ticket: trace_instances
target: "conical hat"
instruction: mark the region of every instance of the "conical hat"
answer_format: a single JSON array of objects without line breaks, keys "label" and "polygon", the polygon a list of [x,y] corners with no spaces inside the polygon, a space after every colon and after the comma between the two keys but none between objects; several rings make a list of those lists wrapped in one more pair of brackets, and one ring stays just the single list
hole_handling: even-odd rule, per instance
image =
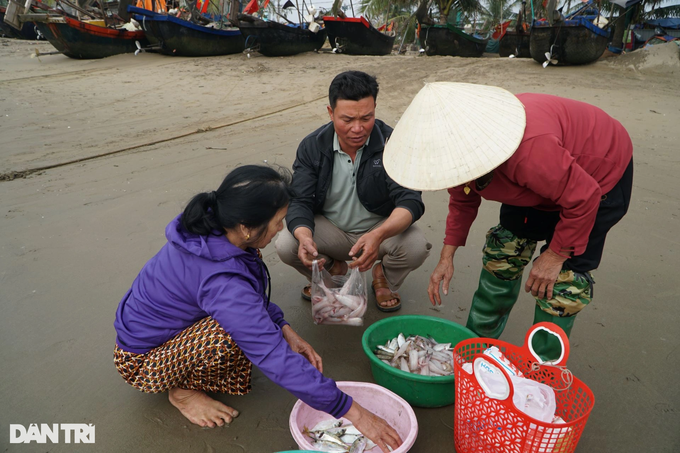
[{"label": "conical hat", "polygon": [[397,124],[385,147],[383,160],[386,171],[392,179],[402,186],[417,190],[440,190],[466,183],[486,174],[503,163],[515,152],[522,140],[526,123],[525,111],[521,102],[511,93],[501,88],[489,86],[449,82],[427,83],[415,97]]}]

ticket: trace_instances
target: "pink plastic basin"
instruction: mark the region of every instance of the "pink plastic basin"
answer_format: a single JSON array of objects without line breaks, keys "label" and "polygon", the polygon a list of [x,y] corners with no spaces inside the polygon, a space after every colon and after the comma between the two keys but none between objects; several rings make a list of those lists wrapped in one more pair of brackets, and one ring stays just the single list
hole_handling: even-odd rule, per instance
[{"label": "pink plastic basin", "polygon": [[[415,442],[418,432],[418,425],[414,411],[406,401],[394,393],[376,384],[360,382],[340,381],[336,383],[338,388],[350,396],[361,406],[386,420],[399,434],[403,442],[402,446],[392,452],[394,453],[407,453]],[[321,421],[332,417],[328,414],[313,409],[298,399],[292,410],[289,419],[289,425],[292,436],[301,450],[314,450],[311,439],[302,433],[305,427],[312,428]],[[381,449],[377,447],[367,452],[374,453],[379,453]]]}]

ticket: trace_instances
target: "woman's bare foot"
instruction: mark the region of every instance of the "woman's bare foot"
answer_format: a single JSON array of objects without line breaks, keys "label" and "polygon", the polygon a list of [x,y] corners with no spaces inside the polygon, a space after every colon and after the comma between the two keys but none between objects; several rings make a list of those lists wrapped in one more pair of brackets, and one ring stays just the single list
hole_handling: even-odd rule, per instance
[{"label": "woman's bare foot", "polygon": [[[381,263],[376,263],[372,270],[372,275],[374,280],[378,278],[384,278],[384,274],[383,269]],[[389,299],[389,300],[381,302],[380,306],[387,308],[393,307],[399,303],[399,299]],[[392,293],[389,288],[379,288],[375,290],[376,297],[380,296],[389,295]]]},{"label": "woman's bare foot", "polygon": [[197,425],[204,427],[214,428],[216,426],[223,426],[230,423],[233,419],[239,415],[238,411],[222,403],[211,398],[202,391],[173,388],[169,390],[169,400],[188,420]]}]

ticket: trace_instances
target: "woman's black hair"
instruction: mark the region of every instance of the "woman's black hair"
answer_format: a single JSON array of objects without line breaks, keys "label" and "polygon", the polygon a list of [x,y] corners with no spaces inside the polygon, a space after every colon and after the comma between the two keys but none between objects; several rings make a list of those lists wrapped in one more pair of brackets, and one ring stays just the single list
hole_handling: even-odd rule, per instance
[{"label": "woman's black hair", "polygon": [[367,97],[373,97],[375,102],[377,98],[379,87],[376,77],[360,71],[347,71],[337,75],[331,83],[329,89],[329,102],[331,109],[335,109],[336,104],[338,99],[345,100],[358,101]]},{"label": "woman's black hair", "polygon": [[235,168],[229,173],[216,191],[195,195],[187,205],[181,219],[182,226],[188,232],[199,235],[225,235],[225,228],[234,228],[240,224],[258,230],[253,240],[257,240],[266,229],[269,222],[279,210],[287,206],[292,195],[290,183],[292,179],[290,172],[283,168],[277,170],[271,167],[255,165],[248,165]]}]

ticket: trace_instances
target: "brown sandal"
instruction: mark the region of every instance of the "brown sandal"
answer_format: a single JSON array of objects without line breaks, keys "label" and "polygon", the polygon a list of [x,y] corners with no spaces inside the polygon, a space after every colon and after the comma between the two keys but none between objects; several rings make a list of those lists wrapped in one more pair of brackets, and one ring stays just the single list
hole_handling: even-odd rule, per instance
[{"label": "brown sandal", "polygon": [[[301,292],[301,297],[307,301],[311,301],[311,288],[312,284],[308,282],[308,284],[304,286]],[[336,273],[328,271],[334,276],[339,275],[346,275],[349,270],[349,268],[346,262],[342,262],[345,264],[345,272],[343,273]],[[331,266],[331,271],[333,271],[335,267],[335,265],[337,261],[334,261],[332,268]]]},{"label": "brown sandal", "polygon": [[308,283],[308,284],[304,286],[301,292],[301,297],[306,300],[309,301],[311,301],[311,288],[312,284],[310,283]]},{"label": "brown sandal", "polygon": [[[378,296],[376,292],[377,289],[388,288],[389,290],[389,285],[385,277],[379,277],[373,279],[372,286],[374,294],[376,297],[376,305],[379,310],[383,312],[391,312],[398,311],[401,307],[400,296],[396,293],[390,292],[389,294]],[[393,299],[397,299],[397,304],[388,307],[381,305],[382,302],[386,302]]]}]

